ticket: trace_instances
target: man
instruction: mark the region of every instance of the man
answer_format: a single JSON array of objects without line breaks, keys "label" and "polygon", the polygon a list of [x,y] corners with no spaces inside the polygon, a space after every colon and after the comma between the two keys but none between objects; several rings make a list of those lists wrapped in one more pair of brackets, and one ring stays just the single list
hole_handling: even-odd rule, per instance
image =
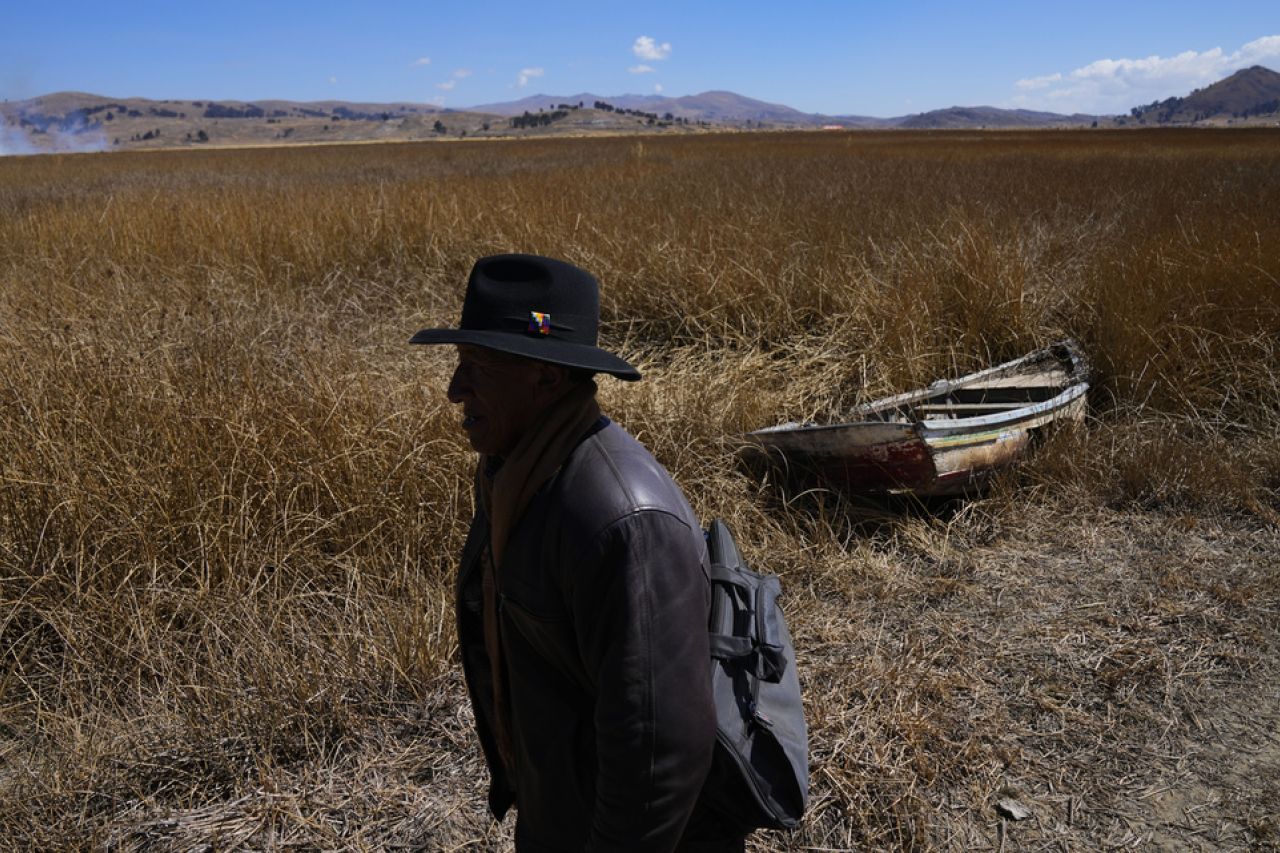
[{"label": "man", "polygon": [[460,651],[479,736],[491,775],[489,805],[499,821],[513,803],[517,810],[516,847],[522,853],[549,851],[743,850],[743,842],[698,803],[716,739],[707,632],[708,586],[705,543],[699,523],[671,477],[637,441],[599,412],[592,376],[602,372],[630,382],[641,378],[632,365],[596,346],[599,317],[598,284],[588,272],[561,261],[530,255],[501,255],[479,259],[470,274],[459,329],[427,329],[413,336],[412,343],[457,345],[458,361],[447,397],[462,408],[462,427],[480,458],[476,478],[476,510],[460,563],[456,605]]}]

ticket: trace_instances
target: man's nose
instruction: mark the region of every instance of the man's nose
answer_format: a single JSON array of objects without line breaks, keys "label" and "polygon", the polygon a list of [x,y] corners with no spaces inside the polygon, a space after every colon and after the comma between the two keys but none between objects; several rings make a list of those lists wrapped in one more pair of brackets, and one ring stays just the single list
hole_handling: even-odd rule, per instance
[{"label": "man's nose", "polygon": [[463,402],[464,396],[470,393],[470,386],[465,380],[462,367],[460,364],[453,373],[447,388],[447,398],[451,403],[458,404]]}]

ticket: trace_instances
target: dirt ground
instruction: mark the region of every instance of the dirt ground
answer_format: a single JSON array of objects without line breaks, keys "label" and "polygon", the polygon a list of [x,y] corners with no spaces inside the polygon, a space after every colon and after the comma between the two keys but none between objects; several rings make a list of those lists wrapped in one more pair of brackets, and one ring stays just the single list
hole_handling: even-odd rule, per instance
[{"label": "dirt ground", "polygon": [[[843,560],[824,555],[785,578],[810,715],[812,756],[810,813],[800,831],[753,835],[752,850],[1280,850],[1280,696],[1276,616],[1280,602],[1280,530],[1250,520],[1102,509],[1063,517],[1061,505],[1033,505],[987,513],[963,511],[952,520],[909,519],[847,541]],[[510,850],[511,817],[495,826],[484,811],[485,779],[458,673],[451,670],[433,686],[430,700],[385,710],[344,754],[265,771],[259,793],[185,812],[158,811],[143,804],[117,813],[109,843],[117,849],[281,848],[328,834],[335,845],[351,849]],[[998,805],[1011,799],[1030,813],[1015,820]]]},{"label": "dirt ground", "polygon": [[[1009,653],[1026,670],[1027,688],[1009,688],[1013,734],[1023,759],[1007,767],[996,795],[1012,795],[1031,810],[1031,818],[1016,822],[994,815],[985,823],[973,813],[957,821],[956,837],[939,845],[948,849],[1104,850],[1280,850],[1280,696],[1276,622],[1280,571],[1280,538],[1276,530],[1230,521],[1101,512],[1054,531],[1033,524],[971,556],[979,565],[974,578],[985,590],[994,635],[1008,638],[986,646],[997,656]],[[971,624],[983,624],[981,594],[965,610]],[[1001,683],[1010,686],[1016,677],[1008,673]],[[1036,665],[1047,656],[1057,656],[1051,664]]]}]

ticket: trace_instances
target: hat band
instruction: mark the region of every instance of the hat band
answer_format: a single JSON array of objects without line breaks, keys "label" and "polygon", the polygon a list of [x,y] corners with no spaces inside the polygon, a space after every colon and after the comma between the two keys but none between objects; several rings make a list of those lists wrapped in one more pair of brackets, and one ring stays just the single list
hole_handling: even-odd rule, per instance
[{"label": "hat band", "polygon": [[572,334],[578,330],[578,326],[570,322],[582,319],[578,316],[560,313],[531,311],[521,315],[508,315],[501,317],[499,326],[488,330],[526,333],[535,336],[548,336],[552,333],[565,334]]}]

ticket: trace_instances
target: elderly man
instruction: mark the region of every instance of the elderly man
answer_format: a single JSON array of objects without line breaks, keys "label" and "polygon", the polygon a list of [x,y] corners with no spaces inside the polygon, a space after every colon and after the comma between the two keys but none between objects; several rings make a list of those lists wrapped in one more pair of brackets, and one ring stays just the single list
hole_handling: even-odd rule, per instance
[{"label": "elderly man", "polygon": [[488,804],[499,821],[513,803],[517,809],[516,846],[518,851],[741,851],[744,842],[697,802],[712,759],[715,730],[707,633],[708,581],[703,531],[680,490],[645,448],[599,411],[593,374],[605,373],[630,382],[641,378],[631,364],[597,347],[598,283],[589,273],[562,261],[530,255],[499,255],[478,260],[470,274],[459,329],[423,329],[411,343],[457,345],[458,359],[447,397],[462,408],[462,428],[480,457],[476,477],[476,510],[460,563],[456,605],[461,659],[491,780]]}]

